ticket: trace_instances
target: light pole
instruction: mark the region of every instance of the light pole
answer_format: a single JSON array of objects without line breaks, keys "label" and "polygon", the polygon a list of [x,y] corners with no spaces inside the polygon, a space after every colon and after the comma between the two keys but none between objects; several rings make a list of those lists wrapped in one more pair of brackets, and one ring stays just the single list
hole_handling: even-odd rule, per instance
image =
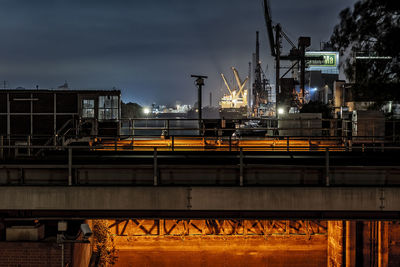
[{"label": "light pole", "polygon": [[205,79],[209,78],[207,76],[195,75],[191,75],[192,78],[196,78],[196,84],[198,88],[198,118],[199,130],[199,134],[200,136],[202,132],[201,130],[202,122],[201,124],[202,118],[202,88],[204,85],[204,79]]}]

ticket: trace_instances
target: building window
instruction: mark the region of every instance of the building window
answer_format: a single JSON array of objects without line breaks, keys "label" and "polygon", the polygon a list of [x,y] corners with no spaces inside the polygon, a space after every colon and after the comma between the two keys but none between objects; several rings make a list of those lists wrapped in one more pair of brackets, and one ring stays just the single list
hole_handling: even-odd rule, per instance
[{"label": "building window", "polygon": [[85,118],[94,118],[95,113],[94,112],[94,100],[92,99],[85,99],[83,100],[82,101],[82,117]]},{"label": "building window", "polygon": [[119,97],[117,96],[100,96],[99,99],[99,120],[117,120],[119,116]]}]

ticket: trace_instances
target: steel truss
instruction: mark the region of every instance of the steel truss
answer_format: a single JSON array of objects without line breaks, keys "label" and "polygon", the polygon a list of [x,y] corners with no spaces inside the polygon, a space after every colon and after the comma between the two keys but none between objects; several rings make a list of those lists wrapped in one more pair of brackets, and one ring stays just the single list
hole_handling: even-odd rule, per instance
[{"label": "steel truss", "polygon": [[110,222],[110,231],[118,236],[244,236],[248,235],[259,236],[284,235],[303,235],[309,237],[313,235],[327,235],[327,222],[316,220],[260,220],[240,220],[232,219],[226,220],[222,219],[190,220],[171,220],[157,219],[153,220],[145,219],[129,219],[125,220],[114,220]]}]

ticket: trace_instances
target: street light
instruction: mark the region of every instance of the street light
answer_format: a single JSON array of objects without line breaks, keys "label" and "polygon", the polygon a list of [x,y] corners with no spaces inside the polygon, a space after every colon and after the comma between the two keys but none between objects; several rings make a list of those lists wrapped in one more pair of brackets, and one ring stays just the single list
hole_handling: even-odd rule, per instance
[{"label": "street light", "polygon": [[150,114],[150,109],[146,107],[143,109],[143,113],[146,115]]}]

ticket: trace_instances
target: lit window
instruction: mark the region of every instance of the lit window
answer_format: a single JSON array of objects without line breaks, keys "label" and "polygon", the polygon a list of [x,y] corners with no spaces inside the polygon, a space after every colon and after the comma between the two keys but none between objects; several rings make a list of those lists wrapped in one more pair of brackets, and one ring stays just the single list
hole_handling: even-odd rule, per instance
[{"label": "lit window", "polygon": [[99,96],[99,120],[116,120],[118,119],[119,109],[119,97],[117,96]]},{"label": "lit window", "polygon": [[95,113],[94,112],[94,100],[90,99],[85,99],[83,100],[82,101],[82,117],[85,118],[94,118]]}]

